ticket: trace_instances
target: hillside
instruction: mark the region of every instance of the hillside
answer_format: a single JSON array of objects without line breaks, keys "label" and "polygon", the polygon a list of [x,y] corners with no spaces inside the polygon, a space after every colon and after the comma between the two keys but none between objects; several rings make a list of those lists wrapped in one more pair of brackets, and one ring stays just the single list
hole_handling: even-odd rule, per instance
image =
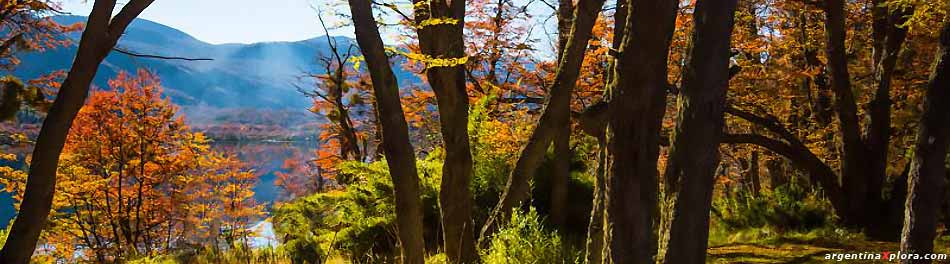
[{"label": "hillside", "polygon": [[[322,73],[316,59],[318,55],[330,52],[326,37],[322,36],[295,42],[271,42],[247,44],[210,44],[197,39],[182,31],[149,20],[139,19],[130,25],[118,46],[122,49],[144,54],[197,58],[210,58],[214,61],[188,61],[155,59],[136,57],[114,52],[107,57],[95,79],[94,85],[105,87],[108,79],[113,78],[119,71],[133,71],[138,68],[148,68],[159,75],[172,102],[183,107],[190,114],[203,114],[208,108],[262,109],[303,111],[310,105],[309,100],[298,92],[293,84],[309,85],[297,78],[305,73]],[[39,53],[24,54],[22,65],[14,72],[19,77],[29,79],[56,70],[68,69],[77,49],[75,45]],[[62,24],[72,24],[86,21],[84,16],[60,16],[53,18]],[[347,37],[332,37],[343,47],[355,42]],[[397,73],[405,82],[410,74],[397,68]],[[66,36],[78,41],[79,32]],[[203,120],[217,119],[212,117]]]}]

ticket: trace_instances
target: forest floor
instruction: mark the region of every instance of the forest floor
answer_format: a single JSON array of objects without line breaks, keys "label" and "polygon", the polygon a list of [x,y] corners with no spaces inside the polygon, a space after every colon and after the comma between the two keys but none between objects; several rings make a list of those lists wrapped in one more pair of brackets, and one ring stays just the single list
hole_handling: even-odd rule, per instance
[{"label": "forest floor", "polygon": [[[821,237],[814,234],[802,234],[804,235],[786,236],[764,240],[752,240],[748,242],[734,242],[715,245],[709,248],[707,262],[712,263],[845,263],[898,263],[898,261],[878,260],[848,260],[826,259],[830,254],[841,253],[853,253],[880,254],[884,252],[893,253],[899,251],[900,246],[898,242],[879,242],[866,240],[859,236],[837,236]],[[944,236],[937,239],[935,243],[935,253],[950,254],[950,236]],[[933,263],[950,263],[950,259],[943,262],[937,261]]]}]

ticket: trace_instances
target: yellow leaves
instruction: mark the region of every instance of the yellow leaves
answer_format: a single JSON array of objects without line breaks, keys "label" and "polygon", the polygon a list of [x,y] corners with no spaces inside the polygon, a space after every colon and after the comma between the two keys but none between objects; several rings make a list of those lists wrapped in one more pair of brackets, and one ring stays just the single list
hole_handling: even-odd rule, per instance
[{"label": "yellow leaves", "polygon": [[17,155],[16,154],[4,153],[0,153],[0,160],[13,161],[17,161],[18,159]]},{"label": "yellow leaves", "polygon": [[359,71],[359,68],[362,61],[365,61],[365,57],[361,55],[357,56],[354,56],[349,59],[350,62],[354,64],[353,65],[354,70]]},{"label": "yellow leaves", "polygon": [[[387,52],[400,55],[410,60],[425,64],[425,69],[440,67],[454,67],[464,65],[469,61],[469,56],[460,57],[458,58],[437,58],[429,55],[402,51],[396,48],[386,47]],[[358,71],[362,61],[366,61],[364,56],[355,56],[350,58],[349,62],[353,63],[353,68]]]},{"label": "yellow leaves", "polygon": [[425,54],[406,52],[400,50],[392,47],[387,47],[386,51],[394,54],[398,54],[403,56],[410,60],[420,62],[426,65],[426,69],[440,67],[452,67],[464,65],[468,62],[469,58],[468,56],[461,57],[457,58],[438,58]]},{"label": "yellow leaves", "polygon": [[448,17],[444,18],[432,18],[426,19],[422,21],[415,25],[415,28],[419,29],[424,28],[429,26],[446,25],[456,25],[459,23],[459,19],[451,18],[446,18]]}]

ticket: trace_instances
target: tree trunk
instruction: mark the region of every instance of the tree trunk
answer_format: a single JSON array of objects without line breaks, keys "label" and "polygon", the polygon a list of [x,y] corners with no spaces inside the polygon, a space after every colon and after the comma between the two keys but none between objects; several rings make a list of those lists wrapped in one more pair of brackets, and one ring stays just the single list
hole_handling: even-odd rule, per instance
[{"label": "tree trunk", "polygon": [[605,178],[604,180],[606,160],[606,144],[604,136],[602,134],[598,140],[599,144],[598,155],[598,162],[594,177],[594,191],[591,216],[587,231],[587,237],[585,245],[586,249],[584,259],[586,264],[599,264],[603,263],[604,244],[604,200]]},{"label": "tree trunk", "polygon": [[[880,56],[875,58],[875,77],[877,81],[877,87],[874,98],[870,103],[870,116],[865,138],[869,153],[867,165],[869,164],[867,201],[869,210],[878,210],[867,213],[871,215],[879,215],[887,217],[874,217],[867,229],[871,237],[887,240],[898,240],[900,231],[900,224],[888,224],[888,220],[892,216],[901,214],[903,210],[899,211],[893,211],[889,201],[885,201],[882,194],[887,176],[888,150],[890,141],[891,111],[890,87],[898,56],[907,35],[907,27],[902,27],[913,10],[902,8],[886,12],[884,18],[876,18],[875,21],[886,20],[883,29],[878,26],[874,29],[885,31],[873,35],[884,35],[882,51],[875,45],[874,54]],[[876,8],[874,13],[877,17],[880,8]],[[902,202],[904,197],[894,197]]]},{"label": "tree trunk", "polygon": [[606,219],[608,253],[605,260],[615,264],[638,263],[653,263],[657,248],[657,236],[654,228],[657,224],[658,198],[657,163],[659,152],[661,121],[665,111],[667,90],[667,62],[670,43],[673,33],[678,0],[643,0],[629,2],[624,37],[615,69],[614,80],[608,88],[610,95],[610,113],[607,132]]},{"label": "tree trunk", "polygon": [[747,176],[750,182],[751,193],[754,197],[758,197],[760,193],[761,189],[760,177],[759,170],[759,152],[757,149],[753,149],[750,157],[750,161],[749,170]]},{"label": "tree trunk", "polygon": [[[554,149],[553,171],[551,175],[551,201],[550,216],[553,224],[557,227],[562,227],[565,222],[566,216],[564,212],[566,207],[568,191],[568,187],[570,180],[570,167],[572,156],[570,145],[571,130],[569,117],[560,121],[564,123],[555,130],[557,130],[553,145]],[[570,109],[564,109],[564,111],[570,112]]]},{"label": "tree trunk", "polygon": [[943,234],[946,235],[950,235],[950,170],[947,170],[947,174],[945,176],[945,181],[943,205],[942,204],[943,213],[942,211],[944,229]]},{"label": "tree trunk", "polygon": [[[606,193],[606,167],[607,157],[606,130],[609,111],[607,101],[602,101],[586,108],[578,120],[584,132],[598,139],[598,166],[595,173],[594,192],[592,204],[591,218],[588,226],[585,255],[585,264],[598,264],[605,263],[604,256],[607,252],[605,247],[606,239],[605,229]],[[620,49],[624,37],[629,0],[617,0],[615,9],[613,37],[611,47],[615,51]],[[606,88],[610,86],[609,82],[613,81],[613,70],[616,64],[616,58],[612,52],[607,59],[607,70],[605,77]]]},{"label": "tree trunk", "polygon": [[550,85],[550,95],[547,101],[546,106],[534,130],[523,149],[507,182],[505,191],[480,234],[480,244],[484,243],[501,222],[507,221],[512,209],[517,206],[526,199],[530,191],[529,181],[533,176],[547,149],[557,132],[556,128],[563,126],[562,122],[568,121],[570,114],[569,107],[572,91],[579,75],[579,71],[585,55],[588,41],[591,36],[591,31],[605,0],[580,1],[575,10],[575,18],[570,40],[560,61],[554,82]]},{"label": "tree trunk", "polygon": [[360,0],[348,0],[351,12],[358,44],[369,69],[374,91],[377,113],[382,134],[382,146],[393,182],[396,207],[397,233],[401,249],[402,264],[419,264],[424,263],[425,250],[423,236],[423,221],[422,204],[419,194],[419,180],[415,163],[415,154],[409,138],[408,127],[400,102],[398,82],[390,66],[378,28],[372,12],[371,2]]},{"label": "tree trunk", "polygon": [[847,225],[860,226],[865,219],[866,194],[868,185],[866,170],[866,157],[867,149],[861,138],[855,99],[852,91],[845,44],[846,37],[844,0],[826,0],[825,5],[825,16],[826,54],[831,75],[832,88],[838,117],[843,146],[841,169],[843,189],[847,204],[846,211],[839,214]]},{"label": "tree trunk", "polygon": [[[901,252],[921,254],[928,254],[933,252],[933,243],[936,235],[937,219],[944,189],[945,161],[950,133],[950,64],[950,29],[950,21],[945,21],[939,38],[940,44],[924,104],[924,112],[920,122],[915,149],[915,153],[908,181],[910,191],[906,201],[906,209],[901,242]],[[902,263],[931,263],[931,260],[902,260]]]},{"label": "tree trunk", "polygon": [[62,84],[42,126],[35,145],[23,200],[6,242],[0,253],[0,263],[29,263],[40,235],[47,222],[47,218],[51,208],[55,190],[56,174],[60,156],[73,121],[84,103],[91,83],[94,78],[101,63],[117,43],[126,28],[154,0],[131,0],[113,17],[116,0],[96,0],[86,24],[86,28],[82,34],[76,56],[67,77]]},{"label": "tree trunk", "polygon": [[[670,232],[670,239],[663,263],[705,263],[709,226],[709,215],[716,169],[720,161],[719,149],[724,123],[725,100],[729,79],[730,42],[737,0],[699,0],[696,4],[694,19],[695,28],[692,39],[693,44],[683,76],[682,93],[678,100],[679,108],[676,126],[670,150],[670,165],[665,172],[669,175],[679,175],[675,178],[681,179],[673,214]],[[757,188],[758,166],[757,153],[754,149],[749,176],[753,177],[753,188]]]},{"label": "tree trunk", "polygon": [[766,161],[766,168],[768,172],[770,183],[770,190],[775,191],[777,187],[782,186],[788,183],[788,177],[785,170],[782,158],[778,157],[774,157]]},{"label": "tree trunk", "polygon": [[[468,117],[469,105],[465,82],[465,64],[445,65],[436,65],[425,61],[427,79],[436,96],[440,119],[441,131],[446,154],[442,170],[443,174],[439,200],[442,220],[444,247],[448,260],[452,263],[475,263],[478,257],[476,250],[472,212],[473,197],[469,188],[473,171],[473,163],[468,132]],[[418,26],[417,31],[421,52],[431,58],[454,59],[465,57],[463,31],[465,12],[465,1],[430,0],[426,1],[415,0],[414,4],[423,7],[415,12],[415,21]],[[455,22],[444,24],[424,25],[428,19],[449,19]]]},{"label": "tree trunk", "polygon": [[[570,115],[559,116],[558,125],[555,129],[554,148],[553,172],[551,174],[551,189],[550,216],[553,224],[558,227],[562,227],[566,217],[564,212],[566,207],[568,187],[570,179],[570,165],[572,157],[570,146],[571,128]],[[570,38],[573,16],[574,6],[572,0],[560,0],[558,10],[559,41],[558,54],[560,59],[563,54]],[[570,112],[570,103],[558,106],[563,109],[557,109],[558,112]]]}]

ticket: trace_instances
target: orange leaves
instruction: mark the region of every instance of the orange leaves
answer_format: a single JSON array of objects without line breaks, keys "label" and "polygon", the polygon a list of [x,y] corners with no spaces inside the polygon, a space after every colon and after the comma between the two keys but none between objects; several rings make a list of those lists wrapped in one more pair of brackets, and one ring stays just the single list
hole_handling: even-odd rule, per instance
[{"label": "orange leaves", "polygon": [[[203,134],[191,132],[181,116],[176,116],[177,108],[161,95],[162,88],[158,78],[142,69],[135,75],[122,72],[109,82],[110,90],[94,92],[76,118],[67,140],[57,173],[58,181],[51,224],[43,236],[53,247],[51,255],[67,260],[105,258],[118,258],[132,254],[161,253],[167,244],[190,245],[218,245],[212,241],[238,241],[250,235],[249,227],[262,216],[263,207],[255,202],[253,188],[257,180],[255,173],[234,157],[211,151],[208,140]],[[24,174],[0,169],[5,186],[15,187],[26,179]],[[72,254],[69,250],[79,247],[85,250],[84,254]]]},{"label": "orange leaves", "polygon": [[58,6],[51,1],[45,0],[7,0],[0,3],[0,11],[3,15],[0,19],[0,69],[11,70],[21,62],[16,56],[24,51],[40,51],[67,45],[71,42],[60,34],[81,30],[81,24],[65,26],[54,22],[49,15],[58,12]]}]

